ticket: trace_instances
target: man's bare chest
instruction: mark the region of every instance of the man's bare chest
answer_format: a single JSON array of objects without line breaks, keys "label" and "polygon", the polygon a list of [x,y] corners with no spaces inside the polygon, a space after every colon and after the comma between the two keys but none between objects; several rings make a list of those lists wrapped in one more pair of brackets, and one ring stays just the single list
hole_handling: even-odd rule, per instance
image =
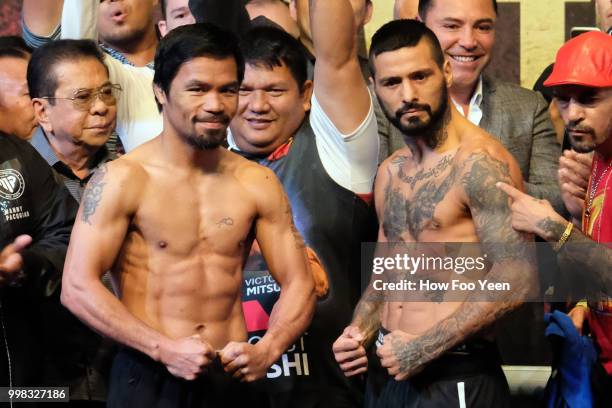
[{"label": "man's bare chest", "polygon": [[455,224],[464,218],[466,209],[462,199],[461,176],[460,169],[453,163],[453,155],[448,154],[430,166],[418,168],[408,166],[400,166],[393,175],[385,192],[384,207],[384,218],[383,227],[388,241],[419,241],[425,231],[440,231]]},{"label": "man's bare chest", "polygon": [[147,188],[140,205],[132,220],[132,227],[139,231],[147,244],[179,255],[186,255],[203,250],[225,254],[232,254],[241,249],[252,231],[257,212],[257,208],[253,199],[238,183],[220,179],[218,183],[189,183],[184,180],[180,184],[164,178]]}]

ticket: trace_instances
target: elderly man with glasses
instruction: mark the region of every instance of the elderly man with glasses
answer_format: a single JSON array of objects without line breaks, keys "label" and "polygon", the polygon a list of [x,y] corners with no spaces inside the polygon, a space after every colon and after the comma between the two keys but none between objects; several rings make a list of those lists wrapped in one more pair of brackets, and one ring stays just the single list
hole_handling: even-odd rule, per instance
[{"label": "elderly man with glasses", "polygon": [[[121,90],[121,86],[110,83],[108,70],[104,63],[103,54],[94,42],[86,40],[60,40],[43,46],[34,52],[27,73],[28,86],[39,127],[35,131],[31,143],[52,168],[56,179],[63,183],[78,202],[83,198],[85,186],[96,170],[105,163],[115,158],[105,145],[115,127],[117,112],[117,98]],[[46,332],[48,346],[55,352],[48,356],[46,378],[52,385],[70,386],[70,400],[88,401],[87,406],[103,406],[106,396],[106,384],[111,356],[111,347],[99,336],[82,324],[60,305],[58,298],[45,309],[49,328]]]}]

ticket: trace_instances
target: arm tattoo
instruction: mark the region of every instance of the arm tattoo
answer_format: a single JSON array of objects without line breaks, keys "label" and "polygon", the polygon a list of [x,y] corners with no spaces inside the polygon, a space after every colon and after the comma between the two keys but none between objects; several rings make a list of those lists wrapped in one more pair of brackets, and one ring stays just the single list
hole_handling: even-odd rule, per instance
[{"label": "arm tattoo", "polygon": [[567,224],[561,224],[553,220],[549,217],[548,217],[538,222],[536,226],[545,232],[546,236],[550,237],[550,241],[558,241],[564,233]]},{"label": "arm tattoo", "polygon": [[[602,244],[597,243],[576,229],[574,229],[559,254],[561,265],[572,265],[576,271],[578,269],[586,271],[589,276],[589,283],[587,286],[591,292],[599,291],[609,296],[612,295],[612,275],[609,270],[612,270],[612,249]],[[564,233],[567,223],[560,223],[548,217],[538,223],[537,227],[543,230],[550,241],[558,241]],[[588,296],[597,296],[597,293],[587,293]]]},{"label": "arm tattoo", "polygon": [[492,260],[498,262],[506,260],[520,259],[525,249],[524,241],[519,234],[512,227],[510,209],[507,196],[503,192],[496,188],[495,184],[500,181],[513,185],[508,165],[483,152],[477,152],[470,155],[466,161],[464,174],[461,181],[468,198],[470,208],[480,241],[485,251],[493,256]]},{"label": "arm tattoo", "polygon": [[408,158],[410,157],[403,155],[398,155],[391,160],[391,164],[397,165],[401,165],[410,159]]},{"label": "arm tattoo", "polygon": [[511,228],[511,214],[507,197],[495,187],[495,182],[502,181],[512,184],[508,165],[484,153],[474,153],[468,157],[463,166],[461,182],[467,194],[472,215],[483,249],[494,263],[486,278],[492,282],[506,282],[511,284],[512,292],[506,299],[487,303],[469,296],[454,313],[417,338],[407,343],[398,340],[393,346],[394,353],[400,364],[402,372],[410,372],[430,362],[461,342],[479,332],[521,304],[535,281],[535,260],[533,252],[523,237]]},{"label": "arm tattoo", "polygon": [[360,328],[361,331],[364,336],[364,346],[369,345],[374,338],[381,325],[381,308],[383,304],[382,298],[379,293],[374,293],[373,285],[369,284],[365,292],[362,296],[354,312],[352,324]]},{"label": "arm tattoo", "polygon": [[285,212],[290,218],[290,226],[291,230],[294,240],[296,249],[305,249],[306,245],[301,235],[296,226],[294,221],[292,212],[291,207],[289,202],[287,202],[286,210]]},{"label": "arm tattoo", "polygon": [[90,217],[94,215],[97,209],[99,203],[102,197],[103,190],[106,183],[104,179],[107,173],[107,165],[103,165],[97,169],[88,183],[82,199],[82,213],[81,217],[82,221],[91,225]]},{"label": "arm tattoo", "polygon": [[403,240],[402,235],[404,231],[404,227],[407,223],[407,208],[406,210],[407,202],[405,197],[399,189],[393,189],[390,182],[385,189],[384,212],[382,223],[383,230],[388,241],[391,242],[402,242]]},{"label": "arm tattoo", "polygon": [[588,277],[589,283],[587,286],[589,290],[597,293],[587,293],[587,296],[592,295],[598,296],[601,292],[608,296],[612,296],[612,254],[612,249],[604,244],[594,241],[577,229],[575,227],[567,241],[561,249],[559,254],[560,264],[566,264],[570,263],[577,266],[573,269],[584,271]]}]

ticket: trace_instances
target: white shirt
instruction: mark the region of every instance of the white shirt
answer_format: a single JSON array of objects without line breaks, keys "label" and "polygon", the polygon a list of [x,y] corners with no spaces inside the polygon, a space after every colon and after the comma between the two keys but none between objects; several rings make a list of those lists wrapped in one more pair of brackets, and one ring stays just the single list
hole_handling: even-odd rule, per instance
[{"label": "white shirt", "polygon": [[[154,71],[146,67],[135,67],[123,64],[109,55],[105,55],[105,63],[109,70],[109,79],[111,83],[119,84],[122,88],[117,104],[117,121],[116,130],[127,153],[141,144],[152,139],[161,133],[163,126],[162,116],[157,107],[152,87]],[[65,0],[62,14],[61,33],[61,39],[89,39],[97,41],[97,20],[99,0]]]},{"label": "white shirt", "polygon": [[[323,166],[330,177],[339,185],[357,194],[370,194],[373,190],[373,185],[378,165],[379,140],[377,124],[372,101],[370,99],[370,110],[362,122],[352,133],[344,135],[340,132],[324,111],[314,94],[311,99],[312,106],[308,119],[315,135],[317,150]],[[228,134],[228,146],[234,150],[239,150],[230,131]]]},{"label": "white shirt", "polygon": [[[482,120],[483,112],[481,108],[483,97],[483,85],[482,76],[480,76],[478,82],[476,89],[470,100],[468,107],[468,114],[466,117],[470,122],[478,126]],[[465,116],[462,106],[453,99],[451,98],[455,106],[460,113]]]}]

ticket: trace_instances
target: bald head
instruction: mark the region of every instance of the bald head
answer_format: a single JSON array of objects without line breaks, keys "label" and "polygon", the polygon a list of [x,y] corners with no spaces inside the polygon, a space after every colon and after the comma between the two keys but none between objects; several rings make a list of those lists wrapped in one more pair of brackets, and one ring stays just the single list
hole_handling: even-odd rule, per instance
[{"label": "bald head", "polygon": [[418,15],[418,10],[419,0],[395,0],[394,8],[394,12],[393,16],[395,20],[402,19],[416,19]]}]

